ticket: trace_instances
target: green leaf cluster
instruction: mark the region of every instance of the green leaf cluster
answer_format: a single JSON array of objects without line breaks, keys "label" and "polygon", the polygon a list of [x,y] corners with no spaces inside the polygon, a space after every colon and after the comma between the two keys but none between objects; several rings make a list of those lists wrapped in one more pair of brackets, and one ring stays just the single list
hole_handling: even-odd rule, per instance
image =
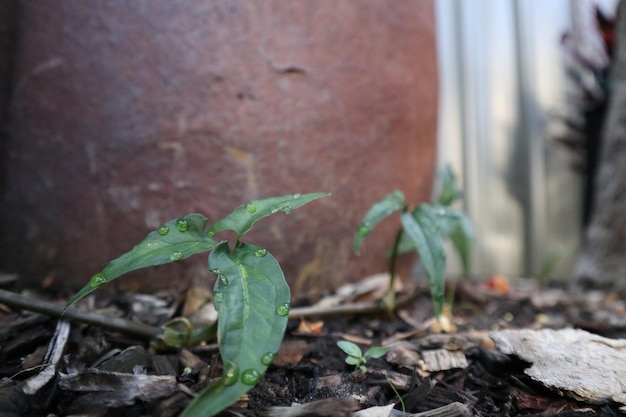
[{"label": "green leaf cluster", "polygon": [[373,358],[375,359],[383,357],[390,349],[386,347],[375,347],[369,348],[364,354],[359,346],[349,341],[342,340],[337,342],[337,346],[346,354],[345,363],[355,366],[355,369],[360,369],[363,373],[367,373],[367,367],[365,366],[368,358]]},{"label": "green leaf cluster", "polygon": [[[233,403],[257,383],[271,363],[282,342],[287,323],[290,306],[290,290],[277,260],[265,248],[240,242],[241,236],[250,230],[255,222],[265,217],[278,213],[289,213],[294,209],[329,194],[325,193],[306,194],[296,194],[251,201],[236,208],[230,214],[207,229],[208,219],[200,214],[192,214],[168,221],[132,249],[111,262],[100,272],[94,275],[87,284],[68,301],[66,308],[103,285],[130,271],[180,261],[192,255],[209,251],[208,268],[217,275],[213,296],[218,316],[217,331],[213,328],[193,330],[181,320],[183,331],[177,331],[175,326],[167,326],[156,338],[159,343],[177,347],[199,342],[216,333],[224,369],[221,379],[201,392],[189,405],[181,416],[214,416]],[[213,237],[221,231],[234,231],[238,238],[231,250],[227,242],[218,243]]]},{"label": "green leaf cluster", "polygon": [[400,191],[395,191],[374,204],[363,218],[354,236],[353,249],[355,253],[359,254],[362,243],[377,223],[394,213],[399,212],[402,226],[399,231],[391,253],[391,262],[390,266],[391,280],[386,298],[388,310],[394,306],[387,300],[393,300],[393,287],[396,259],[399,254],[411,251],[417,251],[429,278],[429,285],[437,319],[442,314],[444,301],[446,254],[443,242],[443,238],[449,238],[460,257],[465,275],[469,276],[470,266],[470,258],[474,243],[474,233],[470,219],[466,214],[451,207],[454,202],[461,198],[462,192],[456,186],[455,176],[450,168],[446,167],[440,175],[440,184],[435,203],[423,203],[411,210],[405,201],[404,194]]}]

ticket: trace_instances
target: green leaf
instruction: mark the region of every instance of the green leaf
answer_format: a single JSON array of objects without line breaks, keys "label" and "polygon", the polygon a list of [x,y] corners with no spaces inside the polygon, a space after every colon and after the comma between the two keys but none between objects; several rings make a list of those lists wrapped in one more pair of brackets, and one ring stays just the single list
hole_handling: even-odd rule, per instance
[{"label": "green leaf", "polygon": [[337,346],[344,352],[351,357],[360,358],[362,357],[362,352],[360,348],[355,344],[351,342],[343,340],[339,341],[337,341]]},{"label": "green leaf", "polygon": [[471,221],[465,213],[459,212],[457,219],[457,226],[450,236],[452,242],[461,260],[465,277],[469,277],[470,273],[471,253],[473,249],[475,240],[475,236]]},{"label": "green leaf", "polygon": [[440,184],[438,188],[438,193],[437,203],[444,206],[448,206],[457,200],[462,197],[463,194],[461,190],[457,188],[455,176],[450,165],[446,165],[440,173],[439,176],[439,180]]},{"label": "green leaf", "polygon": [[252,228],[253,224],[258,220],[273,214],[281,212],[288,214],[294,209],[299,207],[312,201],[330,195],[329,193],[312,193],[308,194],[296,194],[251,201],[236,208],[233,212],[223,219],[214,224],[207,233],[211,237],[217,233],[225,230],[234,231],[240,237]]},{"label": "green leaf", "polygon": [[422,263],[429,277],[429,284],[434,304],[435,312],[435,316],[439,317],[443,308],[443,301],[445,286],[445,268],[446,256],[441,236],[434,218],[424,206],[420,205],[411,213],[403,213],[401,218],[404,229],[408,236],[413,240],[419,254]]},{"label": "green leaf", "polygon": [[227,243],[223,242],[217,246],[209,256],[209,268],[218,275],[214,290],[214,298],[218,316],[218,339],[222,361],[225,365],[225,373],[218,383],[206,389],[193,401],[183,413],[184,417],[201,416],[214,416],[233,403],[256,384],[262,376],[281,345],[288,319],[290,296],[290,291],[278,262],[267,250],[250,244],[242,244],[230,252]]},{"label": "green leaf", "polygon": [[364,356],[376,359],[381,357],[388,353],[389,349],[390,348],[384,347],[372,347],[365,352]]},{"label": "green leaf", "polygon": [[386,196],[381,200],[375,203],[366,214],[360,224],[354,237],[353,246],[354,253],[358,255],[360,252],[360,248],[363,241],[369,234],[376,224],[385,218],[397,211],[401,211],[405,207],[404,194],[400,191],[396,190],[396,191]]},{"label": "green leaf", "polygon": [[345,359],[345,363],[349,365],[358,366],[362,363],[362,359],[360,357],[348,356]]},{"label": "green leaf", "polygon": [[[436,223],[440,233],[443,238],[449,237],[462,263],[464,275],[469,277],[470,269],[471,253],[474,247],[475,237],[471,221],[465,213],[446,206],[427,204],[422,204],[421,207],[429,213]],[[407,234],[403,235],[399,245],[398,253],[405,253],[417,249],[416,244]]]},{"label": "green leaf", "polygon": [[216,246],[216,242],[205,234],[204,230],[208,219],[200,214],[189,214],[189,215],[168,221],[156,231],[151,232],[144,240],[129,251],[111,262],[100,272],[94,275],[87,284],[66,303],[65,308],[94,291],[99,287],[128,272],[142,268],[175,262],[186,258],[192,255],[210,250]]}]

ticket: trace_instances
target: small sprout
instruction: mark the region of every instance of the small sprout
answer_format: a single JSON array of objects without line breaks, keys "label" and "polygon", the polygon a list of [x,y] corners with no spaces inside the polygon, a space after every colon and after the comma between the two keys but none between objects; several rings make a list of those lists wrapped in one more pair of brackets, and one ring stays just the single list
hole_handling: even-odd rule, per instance
[{"label": "small sprout", "polygon": [[[235,208],[229,215],[208,227],[208,218],[196,213],[170,220],[151,233],[134,248],[112,261],[85,286],[68,301],[65,308],[107,283],[130,271],[180,261],[194,254],[209,252],[208,267],[216,276],[213,299],[220,318],[214,325],[204,328],[194,329],[186,318],[175,319],[165,324],[154,338],[154,347],[177,348],[193,346],[215,336],[220,343],[220,355],[225,367],[222,378],[201,392],[184,410],[180,417],[202,416],[211,417],[218,414],[257,384],[272,361],[282,342],[290,310],[290,290],[278,261],[266,249],[240,241],[240,237],[249,231],[255,222],[276,213],[287,213],[316,199],[327,196],[327,192],[326,193],[293,194],[252,201]],[[232,248],[227,241],[217,242],[212,238],[221,231],[235,231],[237,240]],[[253,310],[259,314],[240,314],[242,308]],[[254,282],[255,291],[248,291],[247,282]],[[193,371],[185,367],[182,376],[186,376]]]},{"label": "small sprout", "polygon": [[[441,184],[438,188],[438,197],[434,199],[435,203],[421,203],[412,210],[405,200],[404,194],[400,191],[395,191],[372,205],[359,225],[355,234],[353,244],[354,253],[358,255],[363,241],[370,233],[375,225],[387,217],[395,213],[400,213],[401,224],[391,251],[389,269],[391,279],[382,303],[390,314],[395,308],[395,286],[397,259],[399,255],[406,252],[415,251],[419,254],[420,260],[428,276],[435,316],[439,321],[444,305],[446,252],[443,243],[443,238],[449,238],[460,257],[465,276],[469,276],[470,256],[474,242],[474,234],[470,219],[465,213],[450,206],[461,197],[463,193],[456,187],[454,175],[448,166],[440,175]],[[453,299],[453,291],[449,299]]]},{"label": "small sprout", "polygon": [[386,347],[373,347],[369,349],[364,353],[362,351],[355,343],[343,340],[337,342],[337,345],[347,356],[344,361],[349,365],[353,365],[357,369],[361,370],[363,373],[367,373],[367,368],[365,365],[368,358],[372,358],[377,359],[383,357],[390,349]]}]

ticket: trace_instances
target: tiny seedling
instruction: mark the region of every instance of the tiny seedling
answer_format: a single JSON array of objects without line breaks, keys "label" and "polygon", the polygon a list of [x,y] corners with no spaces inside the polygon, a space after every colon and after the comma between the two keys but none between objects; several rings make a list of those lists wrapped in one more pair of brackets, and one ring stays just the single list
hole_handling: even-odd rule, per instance
[{"label": "tiny seedling", "polygon": [[435,311],[435,317],[439,318],[442,312],[444,303],[446,255],[442,238],[450,238],[461,259],[465,276],[469,275],[470,256],[474,241],[474,234],[471,222],[466,214],[451,207],[463,194],[456,186],[454,174],[450,168],[446,167],[440,177],[440,184],[435,203],[423,203],[411,210],[401,191],[395,191],[373,205],[362,220],[355,234],[353,245],[354,252],[358,255],[362,243],[377,223],[396,212],[400,213],[402,226],[398,231],[391,251],[389,268],[391,279],[384,301],[385,309],[390,312],[395,308],[395,299],[394,284],[396,276],[396,267],[398,255],[402,253],[416,250],[427,273]]},{"label": "tiny seedling", "polygon": [[[208,219],[200,214],[191,214],[168,221],[128,252],[113,260],[100,272],[94,275],[86,285],[67,302],[66,308],[105,284],[128,272],[142,268],[180,261],[192,255],[209,251],[208,268],[217,276],[213,297],[218,316],[217,329],[209,328],[193,330],[185,319],[173,320],[156,337],[159,343],[177,347],[200,342],[216,333],[224,371],[221,379],[201,392],[183,412],[182,417],[214,416],[232,404],[258,382],[272,361],[282,342],[290,309],[290,290],[278,261],[264,248],[242,242],[241,237],[250,230],[257,220],[280,212],[287,213],[311,201],[329,195],[326,193],[297,194],[252,201],[238,207],[229,215],[207,228]],[[236,240],[231,248],[227,242],[214,240],[215,235],[223,231],[236,232]]]},{"label": "tiny seedling", "polygon": [[361,370],[364,374],[367,373],[366,363],[368,358],[373,358],[375,359],[383,357],[390,349],[386,347],[375,347],[369,348],[364,354],[358,345],[348,341],[343,340],[337,342],[337,345],[347,356],[344,361],[349,365],[355,365],[355,370],[357,369]]}]

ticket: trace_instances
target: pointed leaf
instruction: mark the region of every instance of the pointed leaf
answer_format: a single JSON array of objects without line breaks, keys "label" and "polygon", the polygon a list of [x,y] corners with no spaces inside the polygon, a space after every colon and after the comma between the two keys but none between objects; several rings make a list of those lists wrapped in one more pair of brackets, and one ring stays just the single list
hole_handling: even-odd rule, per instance
[{"label": "pointed leaf", "polygon": [[354,237],[353,246],[354,253],[358,255],[360,252],[360,248],[363,241],[369,234],[376,224],[385,218],[397,211],[401,211],[405,207],[404,194],[400,191],[396,190],[396,191],[386,196],[381,200],[374,204],[367,213],[361,222]]},{"label": "pointed leaf", "polygon": [[355,344],[351,342],[343,340],[337,342],[337,346],[344,352],[351,357],[360,358],[362,357],[362,352],[360,348]]},{"label": "pointed leaf", "polygon": [[156,231],[151,232],[144,240],[129,251],[112,261],[100,272],[94,275],[86,286],[85,286],[66,303],[66,308],[75,302],[94,291],[99,287],[128,272],[139,269],[179,261],[195,254],[207,251],[216,246],[216,242],[205,234],[204,230],[208,219],[200,214],[189,214],[189,215],[168,221]]},{"label": "pointed leaf", "polygon": [[470,271],[471,253],[473,249],[475,240],[475,236],[471,221],[465,213],[459,212],[457,219],[457,226],[450,236],[453,244],[461,260],[465,277],[469,277]]},{"label": "pointed leaf", "polygon": [[242,395],[253,387],[263,375],[281,345],[288,319],[290,296],[290,291],[279,265],[275,258],[264,249],[250,244],[243,244],[230,252],[227,242],[218,245],[209,256],[209,268],[218,275],[214,291],[214,298],[218,315],[218,338],[222,360],[225,365],[225,373],[217,385],[209,387],[196,398],[184,412],[182,416],[214,416],[233,403]]},{"label": "pointed leaf", "polygon": [[347,356],[345,359],[345,363],[349,365],[357,366],[361,364],[362,360],[360,357],[351,356]]},{"label": "pointed leaf", "polygon": [[314,200],[330,195],[329,193],[311,193],[309,194],[296,194],[251,201],[236,208],[233,212],[223,219],[214,224],[207,233],[210,237],[217,233],[225,230],[234,231],[239,237],[251,229],[253,225],[256,221],[273,214],[281,212],[286,213],[290,213],[293,209],[297,208]]},{"label": "pointed leaf", "polygon": [[[443,238],[449,237],[462,263],[464,275],[469,277],[470,269],[471,254],[474,245],[475,237],[471,221],[466,213],[451,208],[446,206],[427,204],[422,204],[421,207],[429,212],[436,223],[440,233]],[[398,253],[405,253],[411,251],[416,250],[416,244],[407,234],[403,235],[399,245]]]},{"label": "pointed leaf", "polygon": [[385,347],[381,347],[379,346],[377,347],[373,347],[367,350],[364,355],[366,357],[374,358],[375,359],[380,358],[389,352],[389,348]]},{"label": "pointed leaf", "polygon": [[403,213],[401,218],[404,229],[407,234],[414,242],[420,257],[420,259],[429,277],[429,284],[435,308],[435,316],[439,317],[443,308],[443,299],[445,287],[445,266],[446,256],[442,241],[442,237],[433,218],[427,210],[421,204],[411,213]]},{"label": "pointed leaf", "polygon": [[440,173],[438,178],[439,182],[437,203],[444,206],[448,206],[463,196],[463,192],[457,188],[455,176],[450,165],[446,165]]}]

